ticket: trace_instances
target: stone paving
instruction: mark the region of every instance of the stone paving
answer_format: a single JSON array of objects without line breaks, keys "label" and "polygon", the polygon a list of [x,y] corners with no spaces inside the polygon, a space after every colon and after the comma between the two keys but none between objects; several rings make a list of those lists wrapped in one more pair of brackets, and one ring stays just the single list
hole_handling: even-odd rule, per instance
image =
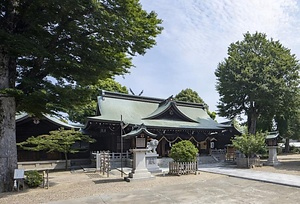
[{"label": "stone paving", "polygon": [[241,169],[233,167],[231,167],[227,165],[213,164],[215,165],[203,165],[203,167],[199,168],[199,171],[220,174],[234,177],[252,180],[271,183],[300,188],[300,176],[269,172],[258,171],[254,171],[250,169]]},{"label": "stone paving", "polygon": [[[213,164],[209,165],[203,165],[203,167],[199,168],[199,171],[224,175],[214,179],[206,180],[199,180],[195,175],[195,180],[191,182],[182,184],[177,184],[175,183],[167,187],[145,188],[139,190],[135,190],[127,192],[116,193],[112,192],[108,194],[97,195],[76,199],[52,202],[48,204],[58,204],[97,203],[104,203],[108,204],[119,203],[158,203],[162,204],[173,203],[219,203],[223,204],[232,203],[261,203],[266,204],[281,203],[281,202],[293,204],[299,203],[300,198],[299,194],[300,190],[300,176],[291,175],[267,172],[260,172],[247,169],[239,169],[218,164],[219,165]],[[201,177],[201,172],[199,176]]]}]

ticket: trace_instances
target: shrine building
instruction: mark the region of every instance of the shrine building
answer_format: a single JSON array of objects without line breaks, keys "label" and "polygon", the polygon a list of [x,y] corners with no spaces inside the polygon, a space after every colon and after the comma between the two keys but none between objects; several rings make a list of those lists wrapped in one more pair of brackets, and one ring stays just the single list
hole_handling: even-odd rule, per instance
[{"label": "shrine building", "polygon": [[127,134],[138,129],[142,126],[150,133],[155,134],[156,138],[159,142],[157,149],[157,153],[162,157],[167,156],[173,144],[182,140],[190,140],[198,149],[200,155],[210,154],[212,149],[225,149],[226,145],[231,143],[231,138],[241,133],[232,125],[227,125],[218,123],[209,116],[203,104],[175,101],[172,96],[166,99],[155,98],[142,96],[130,95],[106,91],[102,91],[98,99],[98,103],[96,112],[96,116],[88,117],[83,131],[98,141],[90,145],[90,151],[97,151],[108,150],[111,152],[117,152],[126,151],[132,148],[134,144],[131,140],[125,140],[121,139],[121,135]]},{"label": "shrine building", "polygon": [[[30,136],[48,135],[50,131],[59,130],[57,129],[63,128],[66,130],[74,129],[75,130],[80,130],[80,127],[72,125],[62,121],[55,117],[45,114],[38,118],[33,116],[26,113],[21,113],[16,115],[16,142],[19,143],[27,140]],[[18,162],[34,161],[49,160],[59,160],[64,159],[64,154],[57,152],[51,152],[51,153],[44,151],[32,151],[24,150],[18,146],[17,148]],[[82,142],[78,141],[73,146],[82,151],[78,153],[69,155],[69,158],[72,159],[89,158],[90,154],[88,150],[89,147],[87,143]]]}]

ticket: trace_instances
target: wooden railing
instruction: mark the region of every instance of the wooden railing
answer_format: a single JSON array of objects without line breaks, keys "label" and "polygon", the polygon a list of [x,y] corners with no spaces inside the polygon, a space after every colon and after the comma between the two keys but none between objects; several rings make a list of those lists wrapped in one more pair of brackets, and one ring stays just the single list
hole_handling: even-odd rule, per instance
[{"label": "wooden railing", "polygon": [[[112,160],[116,159],[120,159],[121,157],[127,159],[129,158],[130,153],[131,152],[127,151],[123,153],[121,153],[109,152],[110,158]],[[92,153],[93,156],[94,154],[94,158],[95,158],[98,152],[99,155],[100,151],[95,151],[90,153]]]},{"label": "wooden railing", "polygon": [[169,165],[169,174],[175,175],[179,175],[195,173],[196,175],[197,171],[197,162],[170,162]]},{"label": "wooden railing", "polygon": [[[130,159],[131,153],[127,151],[123,153],[108,152],[108,151],[105,153],[109,155],[109,161],[111,170],[112,169],[118,168],[122,166],[132,166],[131,162],[130,164]],[[101,167],[101,162],[100,158],[101,158],[100,154],[106,151],[96,151],[91,153],[94,159],[92,160],[92,164],[95,165],[97,170],[99,170]]]}]

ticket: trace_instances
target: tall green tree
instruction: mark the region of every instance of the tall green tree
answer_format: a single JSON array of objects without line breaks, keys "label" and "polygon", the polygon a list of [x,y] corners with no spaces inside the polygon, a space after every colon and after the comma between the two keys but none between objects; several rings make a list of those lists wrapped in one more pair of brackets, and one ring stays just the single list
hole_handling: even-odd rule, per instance
[{"label": "tall green tree", "polygon": [[197,92],[192,90],[193,89],[187,88],[183,90],[178,93],[174,98],[175,100],[180,101],[186,102],[199,103],[204,104],[207,108],[207,104],[204,101],[198,94]]},{"label": "tall green tree", "polygon": [[198,94],[197,92],[192,90],[193,89],[187,88],[178,93],[174,98],[175,100],[179,101],[195,103],[199,103],[204,105],[207,112],[209,116],[213,119],[217,118],[216,117],[216,113],[215,112],[211,112],[208,110],[208,106],[204,101]]},{"label": "tall green tree", "polygon": [[142,55],[150,48],[155,45],[155,37],[160,34],[162,29],[160,25],[162,21],[158,19],[156,13],[143,10],[138,0],[51,0],[47,1],[41,0],[0,0],[0,7],[0,192],[9,190],[13,184],[13,171],[17,166],[15,136],[15,111],[25,111],[37,116],[43,113],[56,113],[60,111],[65,111],[82,103],[89,94],[88,85],[95,84],[98,80],[128,73],[132,65],[131,57],[138,54]]},{"label": "tall green tree", "polygon": [[75,141],[76,142],[82,142],[91,143],[95,142],[95,140],[86,135],[79,131],[73,130],[74,129],[70,130],[58,129],[60,130],[50,131],[49,135],[42,135],[35,137],[29,137],[27,140],[17,144],[18,145],[23,149],[31,151],[40,151],[44,150],[48,152],[59,152],[64,154],[65,161],[66,165],[65,168],[67,171],[68,165],[68,154],[71,153],[73,154],[78,152],[81,150],[74,148]]},{"label": "tall green tree", "polygon": [[101,90],[105,90],[108,91],[121,93],[128,94],[128,89],[112,79],[108,78],[109,79],[99,80],[97,84],[90,86],[89,88],[92,93],[91,95],[86,98],[85,103],[85,104],[68,110],[69,119],[74,122],[78,122],[82,124],[86,123],[86,118],[91,116],[95,116],[97,105],[97,98],[99,95]]},{"label": "tall green tree", "polygon": [[[280,136],[284,138],[285,140],[285,152],[289,152],[290,149],[289,146],[290,139],[300,140],[300,92],[298,89],[298,93],[296,93],[292,96],[288,98],[285,99],[287,104],[286,108],[284,112],[280,112],[276,114],[275,119],[277,125],[277,129],[279,132]],[[291,107],[295,107],[296,108],[291,108]]]},{"label": "tall green tree", "polygon": [[243,114],[247,115],[247,125],[249,134],[255,134],[256,130],[257,118],[265,116],[272,120],[278,111],[279,112],[285,109],[284,102],[284,97],[293,93],[299,86],[299,66],[298,61],[294,55],[278,41],[272,39],[268,40],[266,34],[256,32],[253,34],[248,33],[244,34],[244,39],[231,44],[228,49],[228,56],[224,61],[219,64],[215,74],[217,78],[217,83],[216,87],[220,97],[220,101],[218,106],[219,114],[222,116],[231,118]]}]

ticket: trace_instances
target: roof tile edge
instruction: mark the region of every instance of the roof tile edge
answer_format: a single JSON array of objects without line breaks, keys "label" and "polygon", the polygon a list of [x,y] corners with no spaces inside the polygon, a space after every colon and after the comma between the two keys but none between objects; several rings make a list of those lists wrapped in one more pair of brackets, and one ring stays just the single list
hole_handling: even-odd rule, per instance
[{"label": "roof tile edge", "polygon": [[[101,99],[105,101],[105,97],[111,98],[126,99],[136,101],[151,102],[156,103],[160,103],[167,100],[169,97],[166,99],[151,97],[139,96],[135,95],[131,95],[122,93],[114,92],[103,90],[101,90],[100,95]],[[175,101],[177,105],[181,106],[192,107],[196,107],[200,108],[205,109],[205,108],[204,104],[192,103],[191,102]]]}]

